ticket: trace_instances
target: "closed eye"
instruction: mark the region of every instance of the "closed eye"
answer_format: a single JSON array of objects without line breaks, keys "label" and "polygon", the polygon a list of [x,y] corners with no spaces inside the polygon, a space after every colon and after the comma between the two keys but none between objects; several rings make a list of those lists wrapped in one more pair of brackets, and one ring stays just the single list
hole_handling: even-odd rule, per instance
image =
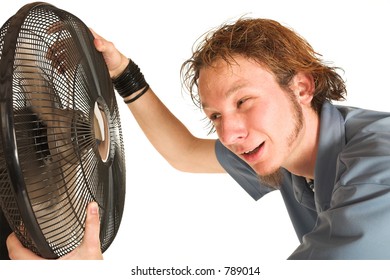
[{"label": "closed eye", "polygon": [[209,117],[210,120],[213,121],[217,120],[220,116],[220,114],[218,113],[213,113],[215,114],[211,114]]},{"label": "closed eye", "polygon": [[237,108],[240,108],[242,104],[246,102],[248,99],[249,98],[244,98],[239,100],[238,100],[236,104]]}]

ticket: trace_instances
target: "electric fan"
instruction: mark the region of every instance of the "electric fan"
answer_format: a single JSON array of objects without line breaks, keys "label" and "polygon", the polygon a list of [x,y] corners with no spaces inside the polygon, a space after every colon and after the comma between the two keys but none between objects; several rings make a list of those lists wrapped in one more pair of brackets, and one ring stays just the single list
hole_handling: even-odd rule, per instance
[{"label": "electric fan", "polygon": [[99,204],[101,248],[103,252],[110,246],[117,233],[122,218],[125,195],[125,169],[124,152],[120,118],[113,88],[106,65],[101,53],[97,52],[93,44],[93,36],[83,22],[74,15],[43,2],[34,2],[24,6],[1,27],[0,36],[0,205],[10,226],[25,247],[46,258],[57,258],[70,252],[81,243],[84,233],[87,203],[95,201]]}]

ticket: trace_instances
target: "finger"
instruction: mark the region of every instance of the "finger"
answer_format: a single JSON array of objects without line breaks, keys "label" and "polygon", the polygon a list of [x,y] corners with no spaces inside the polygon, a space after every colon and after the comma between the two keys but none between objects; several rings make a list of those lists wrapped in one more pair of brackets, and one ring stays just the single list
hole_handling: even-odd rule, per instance
[{"label": "finger", "polygon": [[100,249],[100,224],[98,208],[98,204],[96,202],[92,202],[88,205],[87,210],[87,214],[85,227],[85,231],[83,240],[82,245],[90,248],[94,248],[96,247]]},{"label": "finger", "polygon": [[128,58],[118,51],[115,46],[112,42],[107,40],[98,34],[90,27],[90,30],[94,37],[94,44],[97,51],[101,52],[104,58],[106,64],[110,73],[110,76],[113,78],[119,75],[125,69],[128,64]]},{"label": "finger", "polygon": [[100,52],[104,52],[106,49],[107,42],[103,37],[99,35],[91,28],[90,29],[90,30],[94,38],[94,40],[95,48]]},{"label": "finger", "polygon": [[103,40],[99,38],[95,38],[94,41],[95,49],[96,47],[97,51],[102,52],[102,53],[106,50],[105,45]]},{"label": "finger", "polygon": [[88,29],[91,31],[91,32],[94,38],[99,39],[103,39],[103,37],[102,37],[98,34],[91,28]]},{"label": "finger", "polygon": [[41,260],[44,258],[42,258],[23,246],[19,240],[16,236],[15,233],[11,233],[8,237],[6,241],[10,259],[15,260]]}]

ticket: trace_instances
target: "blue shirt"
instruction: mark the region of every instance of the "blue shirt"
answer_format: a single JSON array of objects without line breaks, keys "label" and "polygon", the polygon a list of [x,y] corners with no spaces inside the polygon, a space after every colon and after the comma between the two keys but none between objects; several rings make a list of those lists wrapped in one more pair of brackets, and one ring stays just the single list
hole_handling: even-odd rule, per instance
[{"label": "blue shirt", "polygon": [[[336,106],[326,102],[322,108],[321,115],[319,144],[315,169],[314,192],[308,185],[305,179],[294,175],[286,170],[282,170],[283,177],[280,189],[286,207],[297,235],[301,243],[288,259],[390,259],[390,113],[380,112],[351,107]],[[216,154],[219,161],[228,173],[256,200],[274,190],[261,184],[255,172],[243,161],[217,141],[216,146]]]}]

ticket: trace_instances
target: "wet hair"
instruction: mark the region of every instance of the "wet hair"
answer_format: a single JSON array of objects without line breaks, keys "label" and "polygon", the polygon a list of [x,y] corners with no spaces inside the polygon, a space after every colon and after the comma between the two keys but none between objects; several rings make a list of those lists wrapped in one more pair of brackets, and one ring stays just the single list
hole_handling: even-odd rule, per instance
[{"label": "wet hair", "polygon": [[276,21],[268,19],[261,19],[241,18],[232,23],[227,23],[207,33],[198,40],[198,44],[194,47],[192,57],[184,62],[181,69],[181,74],[183,86],[189,93],[195,105],[201,108],[201,101],[198,92],[198,81],[200,69],[207,67],[212,67],[215,61],[221,59],[232,65],[234,56],[239,55],[255,61],[274,74],[278,83],[282,88],[287,89],[293,77],[299,72],[310,74],[313,78],[315,86],[314,96],[311,105],[314,110],[319,114],[324,101],[335,101],[344,100],[346,95],[346,89],[344,81],[337,71],[343,69],[336,67],[332,67],[323,62],[319,53],[315,52],[309,43],[293,30],[282,25]]}]

